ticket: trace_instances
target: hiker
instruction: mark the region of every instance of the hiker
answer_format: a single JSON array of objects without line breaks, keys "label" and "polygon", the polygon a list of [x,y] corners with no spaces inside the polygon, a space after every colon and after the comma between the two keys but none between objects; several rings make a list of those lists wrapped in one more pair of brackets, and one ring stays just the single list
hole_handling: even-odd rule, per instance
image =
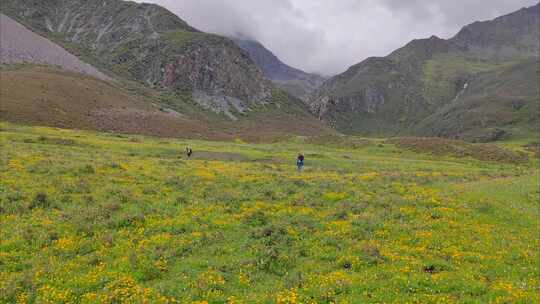
[{"label": "hiker", "polygon": [[297,163],[296,161],[297,167],[299,172],[302,171],[304,164],[304,155],[300,154],[299,154],[297,158]]},{"label": "hiker", "polygon": [[188,147],[186,147],[186,154],[189,159],[193,153],[192,149]]}]

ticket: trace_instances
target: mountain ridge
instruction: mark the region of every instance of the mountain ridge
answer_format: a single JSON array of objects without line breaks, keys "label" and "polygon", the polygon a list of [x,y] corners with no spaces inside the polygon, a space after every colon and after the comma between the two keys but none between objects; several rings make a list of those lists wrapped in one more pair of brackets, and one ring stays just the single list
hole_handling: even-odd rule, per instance
[{"label": "mountain ridge", "polygon": [[[414,40],[385,57],[371,57],[351,67],[345,72],[330,79],[311,95],[307,102],[316,116],[341,132],[353,134],[376,135],[419,135],[452,137],[471,140],[488,140],[495,138],[489,134],[512,133],[516,123],[528,128],[527,123],[510,120],[509,124],[498,122],[496,118],[504,112],[513,112],[512,107],[497,107],[502,111],[496,115],[488,114],[481,120],[490,122],[485,124],[476,122],[469,124],[463,128],[434,127],[429,130],[447,130],[443,132],[429,132],[419,129],[425,119],[434,115],[447,104],[458,98],[469,98],[466,92],[472,82],[495,73],[508,76],[517,77],[515,73],[504,73],[504,68],[531,58],[538,60],[539,45],[538,38],[540,31],[535,25],[539,22],[540,4],[488,21],[474,23],[465,27],[450,39],[445,40],[435,36],[425,39]],[[514,97],[526,100],[535,107],[539,102],[535,95]],[[485,98],[481,108],[489,109],[491,97]],[[464,114],[472,105],[468,104],[459,110]],[[477,100],[474,107],[479,106]],[[527,82],[530,87],[535,85]]]},{"label": "mountain ridge", "polygon": [[289,93],[299,98],[304,99],[327,79],[319,74],[308,73],[296,68],[290,66],[285,63],[263,45],[255,40],[244,38],[231,38],[238,46],[249,53],[250,57],[262,70],[265,76],[271,80],[280,87]]}]

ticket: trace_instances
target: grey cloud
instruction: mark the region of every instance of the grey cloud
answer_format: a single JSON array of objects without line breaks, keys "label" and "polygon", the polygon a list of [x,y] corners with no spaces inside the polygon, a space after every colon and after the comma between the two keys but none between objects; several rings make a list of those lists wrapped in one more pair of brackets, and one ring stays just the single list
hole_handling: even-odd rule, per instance
[{"label": "grey cloud", "polygon": [[391,10],[403,13],[407,13],[418,17],[423,16],[429,18],[440,18],[448,26],[452,28],[463,26],[471,22],[480,20],[491,19],[500,15],[514,11],[522,7],[530,6],[536,4],[538,0],[463,0],[447,1],[441,0],[435,1],[413,0],[406,1],[400,0],[382,0],[381,2]]},{"label": "grey cloud", "polygon": [[327,75],[339,73],[351,66],[370,56],[384,56],[413,39],[435,35],[446,38],[451,37],[463,26],[474,21],[490,19],[516,10],[522,7],[536,4],[538,0],[355,0],[149,0],[169,9],[198,29],[227,36],[243,36],[260,41],[285,62],[309,72],[316,72]]}]

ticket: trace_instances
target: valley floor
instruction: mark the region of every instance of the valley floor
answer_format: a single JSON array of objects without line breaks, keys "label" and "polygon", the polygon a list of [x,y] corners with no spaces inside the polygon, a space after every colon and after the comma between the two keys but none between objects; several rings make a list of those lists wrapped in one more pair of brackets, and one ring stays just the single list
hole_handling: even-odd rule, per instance
[{"label": "valley floor", "polygon": [[[154,138],[67,130],[0,123],[1,158],[0,163],[0,303],[539,303],[539,176],[538,161],[531,154],[528,161],[512,163],[484,161],[464,157],[434,156],[404,150],[385,140],[366,140],[348,147],[347,142],[316,144],[302,137],[272,144],[254,144]],[[306,155],[306,167],[303,173],[296,172],[295,157],[300,151]],[[183,153],[186,145],[194,149],[194,158],[186,159]],[[509,149],[522,150],[519,146],[509,145]]]}]

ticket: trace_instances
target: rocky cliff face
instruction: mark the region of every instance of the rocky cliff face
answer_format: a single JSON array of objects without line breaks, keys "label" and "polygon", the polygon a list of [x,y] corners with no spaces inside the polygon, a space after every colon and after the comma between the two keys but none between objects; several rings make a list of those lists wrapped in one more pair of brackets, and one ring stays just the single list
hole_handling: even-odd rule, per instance
[{"label": "rocky cliff face", "polygon": [[325,78],[319,75],[307,73],[298,69],[289,66],[284,63],[269,50],[260,43],[258,42],[246,39],[233,39],[237,45],[247,52],[252,60],[261,68],[265,76],[289,93],[296,97],[304,99],[324,82]]},{"label": "rocky cliff face", "polygon": [[[451,109],[463,114],[473,107],[469,102],[462,102],[467,98],[471,98],[467,91],[483,83],[479,79],[498,79],[487,75],[503,75],[507,77],[524,78],[516,75],[520,70],[509,73],[503,72],[509,67],[525,60],[532,60],[538,63],[540,27],[540,4],[490,21],[472,24],[463,28],[453,39],[445,40],[434,36],[428,39],[415,40],[384,58],[370,58],[352,67],[346,72],[327,81],[309,97],[308,104],[317,116],[339,130],[347,133],[378,134],[390,135],[397,134],[409,134],[438,135],[452,137],[463,137],[467,134],[487,132],[491,132],[493,128],[505,125],[511,120],[498,120],[504,111],[508,112],[506,116],[514,115],[511,108],[501,106],[496,115],[488,111],[482,121],[487,123],[462,125],[453,124],[446,120],[434,119],[445,106],[453,102],[459,106]],[[484,109],[494,99],[498,102],[507,99],[501,98],[502,91],[498,90],[491,94],[475,95],[475,108]],[[517,98],[535,104],[540,102],[532,96],[525,95]],[[535,86],[532,82],[525,82],[524,85]],[[501,78],[497,80],[502,84],[507,80]],[[428,131],[421,128],[429,125]],[[444,127],[437,125],[444,123],[448,124]],[[423,122],[429,118],[430,123]],[[530,75],[522,69],[524,74]]]},{"label": "rocky cliff face", "polygon": [[232,42],[219,37],[213,37],[209,39],[200,39],[187,45],[185,51],[176,56],[175,60],[165,65],[161,84],[166,87],[172,87],[181,89],[187,84],[193,88],[207,92],[211,94],[233,96],[242,100],[266,101],[270,99],[268,82],[258,68],[249,60],[247,56],[234,46]]},{"label": "rocky cliff face", "polygon": [[193,92],[194,99],[202,105],[216,112],[223,112],[235,119],[233,112],[247,110],[254,106],[271,102],[272,87],[260,70],[241,49],[228,39],[203,33],[193,28],[173,14],[160,6],[116,0],[63,0],[43,1],[21,0],[4,0],[2,6],[2,11],[39,33],[55,41],[90,62],[108,71],[112,77],[132,79],[151,87],[186,92]]},{"label": "rocky cliff face", "polygon": [[116,0],[91,0],[87,1],[79,0],[70,1],[64,0],[38,1],[24,0],[5,0],[2,9],[5,13],[23,21],[36,31],[42,33],[60,35],[67,41],[84,44],[97,52],[107,52],[118,47],[126,41],[141,36],[157,39],[162,32],[181,29],[192,32],[197,31],[170,12],[161,7],[151,4],[138,4],[131,2]]}]

